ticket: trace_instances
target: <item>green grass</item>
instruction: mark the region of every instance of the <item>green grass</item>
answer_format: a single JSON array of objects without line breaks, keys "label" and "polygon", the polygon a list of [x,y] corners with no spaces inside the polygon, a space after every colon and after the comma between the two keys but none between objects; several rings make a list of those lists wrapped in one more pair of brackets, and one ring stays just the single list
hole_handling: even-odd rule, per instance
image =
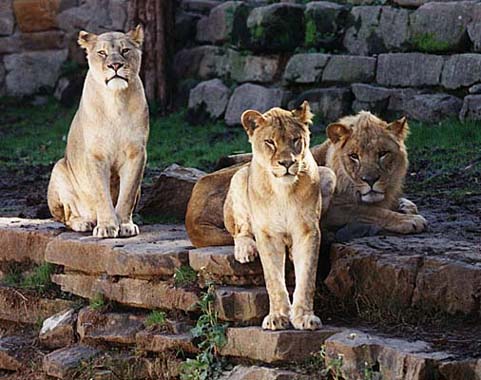
[{"label": "green grass", "polygon": [[91,300],[90,298],[89,305],[92,310],[100,311],[104,309],[107,305],[107,303],[103,295],[104,294],[98,293],[97,292]]},{"label": "green grass", "polygon": [[196,281],[197,277],[197,275],[196,271],[189,266],[185,265],[175,270],[174,276],[174,282],[177,287],[186,286],[192,284]]},{"label": "green grass", "polygon": [[442,52],[447,51],[451,48],[449,42],[438,40],[436,36],[432,33],[425,33],[423,34],[419,34],[414,36],[412,42],[415,48],[423,52]]},{"label": "green grass", "polygon": [[145,325],[148,327],[162,327],[166,324],[167,320],[166,312],[155,310],[150,312],[145,321]]},{"label": "green grass", "polygon": [[2,283],[8,286],[16,287],[18,288],[34,290],[42,293],[48,290],[52,287],[51,276],[55,270],[55,266],[49,263],[45,263],[34,267],[31,271],[26,274],[22,273],[22,271],[14,267],[10,268],[2,279]]}]

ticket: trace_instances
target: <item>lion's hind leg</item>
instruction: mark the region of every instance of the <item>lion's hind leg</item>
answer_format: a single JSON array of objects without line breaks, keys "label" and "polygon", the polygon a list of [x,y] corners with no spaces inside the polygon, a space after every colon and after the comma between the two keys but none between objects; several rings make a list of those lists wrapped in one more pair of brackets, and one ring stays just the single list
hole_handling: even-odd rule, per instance
[{"label": "lion's hind leg", "polygon": [[74,231],[81,232],[85,232],[92,231],[96,224],[94,215],[84,207],[82,207],[81,202],[75,191],[74,187],[71,181],[65,159],[60,159],[53,168],[48,188],[48,205],[52,215],[55,220],[63,223]]},{"label": "lion's hind leg", "polygon": [[321,215],[324,215],[327,211],[330,205],[333,196],[335,191],[337,178],[333,170],[329,168],[323,166],[319,166],[318,168],[320,179],[320,191],[322,202]]}]

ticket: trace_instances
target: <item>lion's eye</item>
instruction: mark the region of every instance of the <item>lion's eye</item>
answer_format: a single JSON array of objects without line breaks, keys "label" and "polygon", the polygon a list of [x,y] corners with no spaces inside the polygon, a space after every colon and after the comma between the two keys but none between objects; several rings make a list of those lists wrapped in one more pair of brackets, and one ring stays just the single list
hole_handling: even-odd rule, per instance
[{"label": "lion's eye", "polygon": [[379,159],[381,159],[387,156],[390,152],[388,151],[382,151],[380,152],[379,153]]},{"label": "lion's eye", "polygon": [[301,138],[295,138],[294,140],[293,138],[293,143],[297,145],[297,144],[301,142]]},{"label": "lion's eye", "polygon": [[354,153],[350,153],[352,154],[349,154],[349,158],[354,161],[359,161],[359,157],[358,154]]},{"label": "lion's eye", "polygon": [[99,56],[103,57],[103,58],[107,57],[107,54],[105,50],[101,50],[97,52]]},{"label": "lion's eye", "polygon": [[272,148],[274,148],[275,145],[273,140],[269,139],[265,139],[264,141],[266,145],[267,145]]},{"label": "lion's eye", "polygon": [[127,54],[130,50],[129,48],[124,48],[121,50],[121,54],[123,55]]}]

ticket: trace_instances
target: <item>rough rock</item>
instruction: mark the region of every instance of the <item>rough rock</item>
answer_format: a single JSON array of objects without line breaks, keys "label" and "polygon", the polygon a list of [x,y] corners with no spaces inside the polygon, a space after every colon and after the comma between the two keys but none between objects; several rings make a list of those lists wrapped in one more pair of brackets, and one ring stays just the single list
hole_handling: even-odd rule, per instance
[{"label": "rough rock", "polygon": [[137,349],[149,352],[156,352],[160,353],[168,351],[172,351],[176,352],[180,350],[187,353],[198,353],[198,348],[194,345],[192,336],[190,333],[186,332],[179,334],[173,334],[144,330],[136,334],[135,340]]},{"label": "rough rock", "polygon": [[420,7],[410,15],[410,27],[412,35],[412,42],[416,49],[429,52],[457,50],[463,48],[466,43],[466,29],[472,18],[474,3],[472,2],[456,1],[458,2],[434,2],[425,4]]},{"label": "rough rock", "polygon": [[67,58],[68,50],[49,50],[51,51],[34,52],[30,52],[8,55],[4,57],[4,61],[7,72],[6,80],[7,94],[13,96],[31,95],[43,87],[54,88],[57,80],[59,76],[61,67]]},{"label": "rough rock", "polygon": [[[216,120],[222,117],[225,111],[229,99],[230,91],[228,87],[218,78],[207,81],[201,82],[190,91],[188,106],[188,112],[187,116],[190,123],[199,124],[209,120]],[[185,209],[182,216],[185,215]]]},{"label": "rough rock", "polygon": [[42,327],[39,333],[39,339],[42,345],[49,348],[54,349],[68,346],[74,343],[76,339],[74,325],[77,315],[74,309],[67,309],[49,317],[43,321]]},{"label": "rough rock", "polygon": [[306,33],[304,41],[304,46],[309,48],[314,47],[314,48],[329,47],[333,46],[337,41],[339,37],[342,33],[348,12],[348,7],[333,2],[323,1],[313,1],[306,4],[305,16]]},{"label": "rough rock", "polygon": [[227,344],[220,350],[221,355],[238,357],[272,363],[281,361],[292,362],[297,362],[302,361],[310,357],[312,353],[318,352],[326,339],[340,331],[339,329],[325,326],[318,330],[313,331],[301,330],[288,330],[268,331],[258,327],[249,327],[227,328]]},{"label": "rough rock", "polygon": [[[385,47],[385,51],[404,51],[408,47],[411,35],[409,28],[409,10],[385,6],[381,10],[378,32],[382,41],[380,48]],[[370,40],[367,41],[369,44]]]},{"label": "rough rock", "polygon": [[0,36],[5,35],[9,35],[13,33],[15,24],[15,20],[12,8],[12,0],[5,0],[0,3]]},{"label": "rough rock", "polygon": [[83,75],[77,74],[70,77],[64,77],[60,78],[58,82],[54,92],[54,96],[62,105],[66,107],[71,108],[75,106],[79,103],[81,96],[85,79]]},{"label": "rough rock", "polygon": [[481,54],[460,54],[451,56],[445,61],[441,82],[443,86],[449,89],[454,89],[469,86],[479,82],[481,77]]},{"label": "rough rock", "polygon": [[25,359],[28,355],[28,350],[33,344],[32,340],[27,337],[21,336],[4,336],[0,338],[0,369],[4,370],[15,371],[19,370],[26,365]]},{"label": "rough rock", "polygon": [[480,94],[481,92],[481,84],[478,84],[471,86],[468,91],[469,91],[470,94]]},{"label": "rough rock", "polygon": [[177,79],[196,78],[205,80],[217,77],[221,77],[225,74],[226,56],[224,51],[220,47],[210,46],[200,46],[188,49],[183,49],[176,53],[174,60],[174,68]]},{"label": "rough rock", "polygon": [[473,45],[473,50],[476,52],[481,52],[481,24],[478,20],[474,20],[467,26],[467,30],[469,38]]},{"label": "rough rock", "polygon": [[181,4],[183,9],[193,12],[208,13],[214,8],[221,4],[221,1],[215,0],[182,0]]},{"label": "rough rock", "polygon": [[0,49],[0,54],[6,54],[15,53],[23,50],[30,51],[53,50],[66,48],[65,35],[62,31],[52,30],[33,33],[24,33],[18,32],[7,37],[1,38]]},{"label": "rough rock", "polygon": [[324,121],[329,122],[334,121],[345,115],[350,113],[352,101],[352,94],[349,88],[343,88],[332,87],[328,88],[323,88],[305,91],[298,96],[294,104],[294,107],[298,106],[305,100],[309,101],[312,112],[322,119]]},{"label": "rough rock", "polygon": [[450,118],[457,117],[462,107],[463,102],[460,98],[446,94],[419,94],[421,95],[416,95],[405,102],[405,111],[408,117],[417,120],[425,122],[438,122]]},{"label": "rough rock", "polygon": [[67,232],[63,233],[49,243],[46,250],[45,260],[49,262],[87,273],[103,273],[114,276],[147,277],[171,277],[177,269],[188,262],[188,251],[191,247],[184,228],[176,225],[153,225],[141,227],[141,234],[133,238],[101,239],[73,232]]},{"label": "rough rock", "polygon": [[177,49],[183,48],[190,43],[192,36],[195,35],[198,21],[199,21],[200,17],[199,15],[191,12],[178,11],[175,18],[175,45]]},{"label": "rough rock", "polygon": [[198,22],[196,39],[201,42],[210,42],[216,44],[222,44],[230,42],[236,44],[240,40],[246,38],[247,32],[246,22],[249,11],[249,9],[243,1],[227,1],[217,6],[210,11],[209,16],[202,19]]},{"label": "rough rock", "polygon": [[439,372],[443,379],[450,380],[455,380],[459,379],[468,380],[481,380],[481,359],[467,359],[469,360],[455,361],[451,361],[445,362],[440,364],[439,368]]},{"label": "rough rock", "polygon": [[340,55],[334,55],[330,57],[326,67],[323,69],[322,80],[324,82],[370,82],[375,78],[376,58]]},{"label": "rough rock", "polygon": [[407,87],[411,86],[415,87],[424,86],[434,86],[439,85],[444,59],[440,56],[417,53],[394,53],[392,54],[382,54],[378,56],[377,77],[377,82],[382,85]]},{"label": "rough rock", "polygon": [[269,313],[269,300],[267,292],[264,287],[254,288],[226,287],[217,287],[215,295],[215,305],[219,318],[223,320],[230,321],[258,323]]},{"label": "rough rock", "polygon": [[284,74],[284,81],[288,83],[307,84],[320,82],[323,70],[327,63],[330,56],[326,54],[312,53],[310,54],[297,54],[292,56],[288,62]]},{"label": "rough rock", "polygon": [[136,315],[132,313],[102,313],[88,308],[84,308],[78,313],[77,326],[77,331],[80,337],[82,343],[90,345],[100,344],[131,345],[135,344],[136,340],[136,334],[144,328],[144,323],[145,317],[141,315]]},{"label": "rough rock", "polygon": [[25,33],[41,31],[53,29],[57,26],[56,18],[59,8],[60,0],[46,0],[42,1],[34,0],[15,0],[13,3],[13,8],[18,25],[21,31]]},{"label": "rough rock", "polygon": [[247,19],[247,26],[249,34],[249,40],[248,47],[256,51],[270,52],[293,51],[297,46],[301,45],[304,39],[304,10],[302,6],[297,4],[280,3],[254,8],[250,13]]},{"label": "rough rock", "polygon": [[3,63],[0,62],[0,96],[4,96],[5,94],[5,69]]},{"label": "rough rock", "polygon": [[395,380],[411,380],[424,379],[425,373],[429,372],[436,361],[446,359],[449,355],[438,352],[433,352],[427,343],[420,341],[410,342],[400,339],[384,338],[354,330],[345,330],[325,340],[325,361],[326,365],[342,358],[340,369],[346,378],[352,379],[363,378],[368,370],[376,378]]},{"label": "rough rock", "polygon": [[[73,302],[69,300],[41,298],[34,292],[26,290],[18,290],[10,287],[0,286],[0,319],[19,323],[32,324],[36,324],[39,320],[43,320],[61,311],[72,307]],[[28,313],[24,312],[28,309]]]},{"label": "rough rock", "polygon": [[[187,209],[187,205],[190,198],[193,187],[197,181],[199,179],[207,173],[194,168],[185,168],[176,164],[172,164],[164,170],[154,184],[149,194],[148,198],[142,207],[139,212],[143,215],[148,215],[153,216],[160,215],[178,220],[183,220]],[[186,242],[186,245],[191,245],[190,243]]]},{"label": "rough rock", "polygon": [[382,114],[387,110],[391,96],[395,90],[361,83],[356,83],[351,86],[355,99],[352,105],[353,112],[358,112],[364,110],[370,111],[376,114]]},{"label": "rough rock", "polygon": [[52,276],[52,281],[60,286],[63,291],[69,292],[84,298],[92,299],[100,294],[108,299],[128,306],[151,309],[171,309],[187,311],[193,311],[199,299],[196,291],[191,289],[177,288],[167,282],[125,278],[121,278],[117,280],[74,273],[67,273],[65,274],[57,274]]},{"label": "rough rock", "polygon": [[61,379],[68,379],[76,377],[76,372],[82,365],[86,364],[101,353],[96,349],[91,347],[79,345],[63,348],[52,352],[43,357],[43,371],[50,376]]},{"label": "rough rock", "polygon": [[284,90],[277,88],[268,88],[257,85],[247,83],[237,87],[231,97],[228,104],[225,119],[226,124],[231,126],[240,124],[240,117],[243,112],[248,109],[254,109],[260,112],[264,112],[273,107],[285,105],[286,92]]},{"label": "rough rock", "polygon": [[247,82],[268,83],[273,82],[278,71],[279,65],[279,56],[265,56],[245,55],[235,52],[234,54],[230,53],[229,66],[229,72],[230,78],[240,83]]},{"label": "rough rock", "polygon": [[272,368],[257,366],[248,366],[238,365],[228,372],[222,375],[219,380],[313,380],[316,378],[310,376],[299,374],[293,371],[282,369]]},{"label": "rough rock", "polygon": [[460,112],[459,116],[461,120],[481,120],[481,95],[467,95],[464,99],[462,108]]},{"label": "rough rock", "polygon": [[331,270],[325,281],[328,288],[333,294],[347,302],[357,297],[368,299],[372,305],[391,310],[399,310],[408,307],[417,307],[429,310],[438,310],[453,314],[477,315],[481,312],[479,302],[476,301],[481,287],[481,245],[463,241],[454,241],[438,236],[432,236],[428,239],[424,236],[390,236],[359,239],[347,244],[334,244],[331,249]]},{"label": "rough rock", "polygon": [[0,262],[7,262],[11,261],[18,262],[33,262],[39,264],[43,263],[46,248],[48,243],[64,230],[63,225],[49,220],[22,219],[20,218],[0,218],[0,240],[2,243],[2,249],[0,253]]}]

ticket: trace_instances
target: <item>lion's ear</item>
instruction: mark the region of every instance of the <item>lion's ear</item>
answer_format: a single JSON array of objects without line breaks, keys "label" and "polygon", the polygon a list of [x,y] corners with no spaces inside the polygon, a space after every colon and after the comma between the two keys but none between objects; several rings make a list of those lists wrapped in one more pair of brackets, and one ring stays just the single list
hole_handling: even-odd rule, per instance
[{"label": "lion's ear", "polygon": [[389,124],[388,123],[387,129],[396,136],[399,140],[404,141],[406,138],[409,132],[409,128],[406,117],[403,117],[399,119]]},{"label": "lion's ear", "polygon": [[293,116],[298,119],[301,123],[309,125],[313,124],[312,123],[312,119],[314,115],[312,114],[309,103],[305,100],[298,108],[292,111]]},{"label": "lion's ear", "polygon": [[264,116],[259,112],[255,110],[247,110],[242,114],[241,119],[242,126],[243,126],[249,136],[252,136],[253,133],[256,128],[262,125],[265,120]]},{"label": "lion's ear", "polygon": [[127,34],[130,38],[139,48],[142,46],[144,39],[144,33],[142,25],[139,24],[132,30],[127,33]]},{"label": "lion's ear", "polygon": [[336,122],[338,123],[333,123],[328,126],[326,130],[327,135],[330,140],[334,143],[336,143],[340,141],[344,141],[348,138],[349,138],[352,133],[352,129],[349,127],[343,124]]},{"label": "lion's ear", "polygon": [[84,31],[80,31],[78,37],[78,41],[77,41],[81,48],[86,49],[88,49],[89,46],[96,41],[97,37],[95,34]]}]

